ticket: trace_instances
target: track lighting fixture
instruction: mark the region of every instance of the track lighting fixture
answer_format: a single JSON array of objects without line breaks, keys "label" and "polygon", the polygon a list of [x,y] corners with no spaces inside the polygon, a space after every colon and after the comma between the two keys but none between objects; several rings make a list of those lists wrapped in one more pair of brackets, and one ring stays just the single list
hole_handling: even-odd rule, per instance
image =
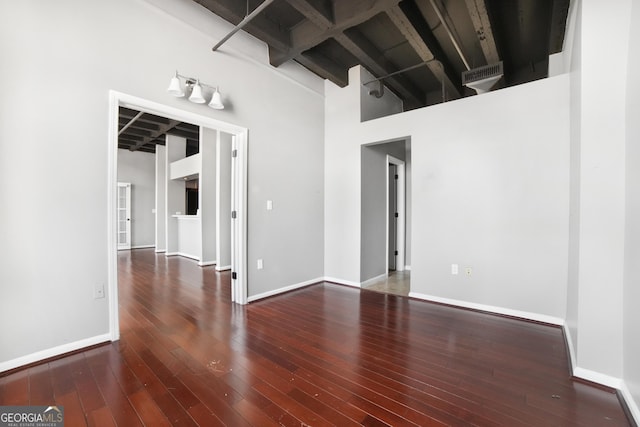
[{"label": "track lighting fixture", "polygon": [[[177,97],[185,97],[185,95],[190,102],[201,104],[207,103],[205,96],[206,90],[202,87],[210,89],[213,92],[208,106],[214,109],[224,109],[224,107],[218,87],[214,87],[200,82],[199,79],[181,75],[176,70],[174,77],[171,78],[170,84],[167,90],[170,95]],[[183,87],[182,80],[184,80],[184,85]]]}]

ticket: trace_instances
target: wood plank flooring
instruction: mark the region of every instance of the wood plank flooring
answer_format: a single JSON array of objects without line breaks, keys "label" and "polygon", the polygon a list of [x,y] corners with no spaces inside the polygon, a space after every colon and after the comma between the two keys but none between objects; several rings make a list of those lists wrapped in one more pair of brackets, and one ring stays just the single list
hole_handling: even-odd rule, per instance
[{"label": "wood plank flooring", "polygon": [[392,295],[323,283],[243,306],[230,304],[229,272],[217,273],[212,267],[199,268],[194,261],[178,257],[166,258],[150,249],[119,253],[121,340],[0,377],[0,405],[64,405],[67,426],[250,426],[414,426],[630,426],[614,391],[570,380],[565,344],[559,328],[442,306]]}]

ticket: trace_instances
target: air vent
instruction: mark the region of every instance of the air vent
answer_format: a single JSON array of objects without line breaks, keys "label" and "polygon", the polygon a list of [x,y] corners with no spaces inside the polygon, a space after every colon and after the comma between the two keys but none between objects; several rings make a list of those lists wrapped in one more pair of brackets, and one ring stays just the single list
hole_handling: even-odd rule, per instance
[{"label": "air vent", "polygon": [[462,81],[464,85],[473,89],[479,94],[488,92],[503,75],[503,64],[501,60],[499,63],[489,65],[469,70],[462,73]]}]

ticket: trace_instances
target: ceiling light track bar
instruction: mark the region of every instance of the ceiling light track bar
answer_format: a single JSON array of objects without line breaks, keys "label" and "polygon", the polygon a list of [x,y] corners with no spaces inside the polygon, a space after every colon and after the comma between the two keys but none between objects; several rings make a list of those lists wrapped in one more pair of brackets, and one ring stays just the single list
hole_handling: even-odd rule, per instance
[{"label": "ceiling light track bar", "polygon": [[224,43],[245,26],[275,0],[266,0],[261,4],[249,14],[243,18],[241,22],[216,44],[212,49],[212,51],[217,51]]}]

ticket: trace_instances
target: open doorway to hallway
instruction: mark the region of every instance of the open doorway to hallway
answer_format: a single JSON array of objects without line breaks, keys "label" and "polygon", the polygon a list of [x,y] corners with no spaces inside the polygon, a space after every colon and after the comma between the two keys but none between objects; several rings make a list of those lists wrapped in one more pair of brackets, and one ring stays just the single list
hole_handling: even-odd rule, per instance
[{"label": "open doorway to hallway", "polygon": [[410,240],[411,218],[410,178],[411,162],[410,138],[388,141],[366,145],[361,147],[361,272],[361,288],[407,296],[410,291]]},{"label": "open doorway to hallway", "polygon": [[[131,123],[145,115],[154,115],[169,121],[191,123],[199,130],[198,153],[189,156],[188,135],[180,136],[178,131],[171,133],[166,128],[162,138],[164,145],[155,145],[153,152],[154,186],[153,224],[154,234],[153,247],[156,253],[164,251],[163,256],[175,255],[194,259],[200,267],[215,265],[224,270],[230,270],[232,302],[243,304],[247,303],[246,290],[246,235],[247,163],[246,158],[248,129],[207,117],[173,108],[117,92],[111,92],[110,102],[109,169],[109,180],[112,187],[108,204],[109,230],[109,284],[110,330],[112,339],[117,340],[119,336],[117,228],[117,181],[121,180],[119,166],[119,152],[124,151],[120,145],[120,136],[127,127],[134,127]],[[188,215],[187,198],[185,182],[195,178],[199,179],[198,189],[199,193],[196,215]],[[122,109],[137,110],[137,114],[124,124],[120,119]],[[223,168],[215,162],[222,157],[223,151],[230,164]],[[226,236],[227,241],[223,251],[220,244],[221,236]],[[134,142],[134,146],[144,147],[147,140]],[[223,209],[220,197],[221,193],[228,199]],[[221,179],[220,172],[224,168],[227,175],[226,180]],[[226,225],[220,225],[221,219],[226,220]],[[222,258],[223,252],[228,254],[226,259]],[[141,128],[140,133],[148,132]],[[226,150],[219,150],[224,145]],[[224,189],[220,184],[224,181]]]}]

